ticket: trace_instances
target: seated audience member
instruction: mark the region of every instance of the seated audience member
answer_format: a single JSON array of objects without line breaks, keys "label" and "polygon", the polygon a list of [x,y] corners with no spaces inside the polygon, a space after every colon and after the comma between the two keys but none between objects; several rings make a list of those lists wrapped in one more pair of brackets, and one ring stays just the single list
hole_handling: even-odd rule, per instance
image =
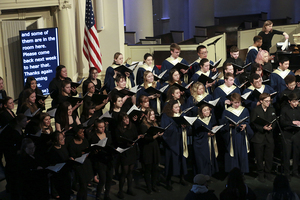
[{"label": "seated audience member", "polygon": [[288,200],[299,200],[299,198],[297,194],[291,190],[289,182],[287,178],[283,175],[277,175],[274,181],[273,186],[273,192],[268,194],[267,199],[265,200],[279,200],[283,199]]},{"label": "seated audience member", "polygon": [[257,199],[257,198],[254,192],[244,183],[243,176],[242,172],[237,168],[233,168],[230,172],[228,176],[226,188],[220,193],[220,200],[238,200],[242,199],[253,200]]},{"label": "seated audience member", "polygon": [[[253,38],[254,44],[248,48],[248,50],[246,58],[246,64],[253,63],[255,63],[255,60],[258,53],[258,51],[262,44],[262,37],[260,36],[256,36]],[[250,71],[251,69],[251,67],[249,67],[248,66],[247,71]]]},{"label": "seated audience member", "polygon": [[191,189],[184,199],[185,200],[216,200],[218,199],[213,190],[208,190],[208,182],[210,181],[210,177],[208,175],[198,174],[194,177],[193,182],[194,183]]}]

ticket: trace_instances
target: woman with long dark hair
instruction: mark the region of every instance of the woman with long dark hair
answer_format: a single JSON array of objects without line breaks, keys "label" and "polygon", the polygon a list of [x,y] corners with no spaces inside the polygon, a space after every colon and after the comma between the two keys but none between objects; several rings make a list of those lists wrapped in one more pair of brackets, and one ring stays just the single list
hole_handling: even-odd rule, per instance
[{"label": "woman with long dark hair", "polygon": [[[35,91],[36,95],[43,95],[42,91],[37,87],[37,82],[35,78],[31,76],[26,79],[26,82],[24,86],[23,91],[21,91],[20,95],[19,93],[18,104],[17,113],[19,113],[22,105],[23,103],[23,98],[24,92],[25,90],[30,88],[31,89]],[[37,101],[36,100],[36,104],[40,106],[38,107],[44,106],[44,102],[41,100]]]},{"label": "woman with long dark hair", "polygon": [[0,126],[2,127],[9,123],[10,121],[16,117],[15,113],[13,111],[14,107],[14,103],[12,98],[8,96],[3,99],[2,110],[2,112],[0,114]]},{"label": "woman with long dark hair", "polygon": [[124,152],[120,155],[121,169],[121,175],[119,183],[119,188],[118,197],[122,199],[124,198],[123,189],[124,184],[125,182],[125,178],[127,179],[127,183],[128,185],[127,190],[127,194],[134,196],[136,195],[133,191],[132,184],[132,175],[133,169],[138,157],[138,152],[137,147],[133,141],[144,136],[140,135],[139,137],[136,127],[133,123],[131,123],[127,114],[125,113],[120,113],[118,117],[118,126],[115,131],[117,142],[118,147],[124,148],[130,148]]},{"label": "woman with long dark hair", "polygon": [[98,74],[99,74],[97,69],[95,67],[91,67],[89,70],[89,74],[88,78],[83,82],[82,90],[83,88],[83,95],[87,94],[86,93],[89,89],[88,90],[89,86],[88,88],[89,83],[93,83],[95,87],[95,93],[99,94],[101,87],[101,80],[98,79]]},{"label": "woman with long dark hair", "polygon": [[29,88],[30,89],[26,89],[23,94],[23,103],[19,111],[19,113],[25,113],[29,108],[30,110],[30,112],[33,113],[38,110],[38,105],[35,103],[36,99],[36,95],[35,91]]},{"label": "woman with long dark hair", "polygon": [[162,137],[163,133],[157,132],[159,133],[151,134],[146,131],[152,126],[158,126],[155,119],[155,113],[153,109],[149,108],[145,110],[145,116],[141,125],[140,126],[140,130],[142,134],[146,134],[144,138],[143,138],[139,141],[139,145],[141,150],[141,163],[143,164],[144,172],[144,176],[147,188],[146,192],[149,194],[153,191],[158,192],[160,191],[157,187],[157,180],[159,171],[158,166],[158,165],[160,161],[160,153],[159,146],[157,140],[160,137]]},{"label": "woman with long dark hair", "polygon": [[153,58],[152,54],[148,53],[147,52],[144,56],[144,58],[143,65],[138,69],[137,74],[136,81],[137,85],[140,85],[144,83],[145,77],[145,73],[146,71],[154,73],[157,75],[161,74],[160,73],[160,70],[158,69],[156,65],[153,64]]}]

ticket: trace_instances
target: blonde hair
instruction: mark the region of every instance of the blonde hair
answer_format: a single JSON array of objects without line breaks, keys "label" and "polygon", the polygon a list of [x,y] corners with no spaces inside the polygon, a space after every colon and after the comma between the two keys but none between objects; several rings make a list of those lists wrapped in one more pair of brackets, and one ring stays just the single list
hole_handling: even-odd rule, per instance
[{"label": "blonde hair", "polygon": [[194,100],[193,100],[195,103],[198,95],[198,89],[201,85],[203,88],[205,93],[205,88],[203,84],[204,83],[199,82],[195,82],[197,83],[194,83],[190,89],[191,95],[192,96],[194,97]]},{"label": "blonde hair", "polygon": [[[266,32],[266,26],[272,25],[274,23],[272,21],[268,20],[266,21],[265,21],[263,26],[262,29],[263,32]],[[272,28],[271,31],[269,32],[272,32]]]},{"label": "blonde hair", "polygon": [[[148,87],[147,80],[146,79],[147,75],[151,73],[152,74],[154,74],[150,71],[145,71],[143,75],[144,84],[144,88],[147,89]],[[156,88],[157,83],[155,82],[157,81],[153,81],[152,83],[152,87],[155,88]]]}]

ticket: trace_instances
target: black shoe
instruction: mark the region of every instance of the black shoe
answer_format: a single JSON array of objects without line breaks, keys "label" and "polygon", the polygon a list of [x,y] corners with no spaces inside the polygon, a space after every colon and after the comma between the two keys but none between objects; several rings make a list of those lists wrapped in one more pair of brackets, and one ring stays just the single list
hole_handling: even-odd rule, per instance
[{"label": "black shoe", "polygon": [[293,175],[292,173],[293,177],[300,179],[300,177],[299,173],[293,173]]},{"label": "black shoe", "polygon": [[121,191],[119,191],[117,195],[118,198],[123,199],[125,198],[123,192]]},{"label": "black shoe", "polygon": [[266,177],[267,180],[271,182],[274,182],[275,177],[273,175],[269,174],[267,174]]},{"label": "black shoe", "polygon": [[188,184],[188,182],[183,179],[181,179],[180,182],[183,186],[187,186]]},{"label": "black shoe", "polygon": [[127,194],[132,196],[136,196],[136,193],[133,192],[132,189],[128,189],[130,190],[127,190]]},{"label": "black shoe", "polygon": [[161,191],[157,188],[159,187],[153,186],[152,189],[153,191],[159,193]]}]

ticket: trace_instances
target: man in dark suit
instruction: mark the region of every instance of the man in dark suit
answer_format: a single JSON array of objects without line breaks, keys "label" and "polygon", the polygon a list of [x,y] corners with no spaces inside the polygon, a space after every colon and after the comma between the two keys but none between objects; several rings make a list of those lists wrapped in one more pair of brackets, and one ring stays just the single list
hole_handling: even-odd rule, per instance
[{"label": "man in dark suit", "polygon": [[[262,93],[259,97],[260,104],[253,109],[251,113],[251,124],[252,128],[255,133],[251,141],[253,144],[256,159],[257,163],[258,181],[265,183],[265,178],[273,183],[274,178],[271,174],[272,165],[273,159],[274,143],[273,134],[273,130],[275,123],[267,123],[272,121],[276,118],[275,109],[272,107],[270,107],[271,99],[270,95],[267,93]],[[265,161],[265,166],[263,165],[263,161]],[[261,123],[265,120],[265,123]]]}]

